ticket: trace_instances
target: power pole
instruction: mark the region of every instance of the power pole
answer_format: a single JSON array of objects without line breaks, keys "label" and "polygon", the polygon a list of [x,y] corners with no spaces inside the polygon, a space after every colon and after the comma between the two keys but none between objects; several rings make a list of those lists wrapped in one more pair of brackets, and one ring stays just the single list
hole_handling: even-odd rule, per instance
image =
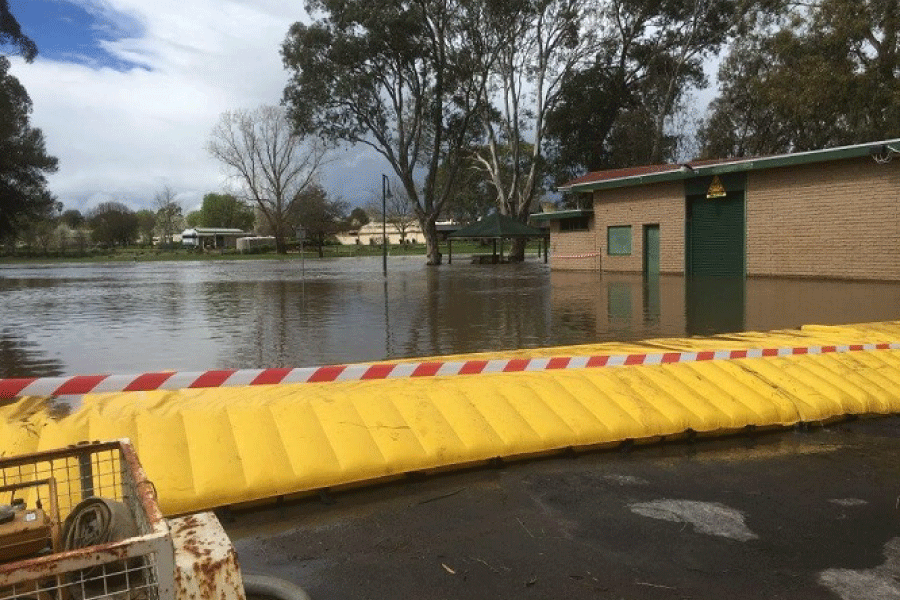
[{"label": "power pole", "polygon": [[391,195],[389,181],[387,175],[382,174],[382,233],[383,261],[383,276],[387,278],[387,248],[386,219],[386,198]]}]

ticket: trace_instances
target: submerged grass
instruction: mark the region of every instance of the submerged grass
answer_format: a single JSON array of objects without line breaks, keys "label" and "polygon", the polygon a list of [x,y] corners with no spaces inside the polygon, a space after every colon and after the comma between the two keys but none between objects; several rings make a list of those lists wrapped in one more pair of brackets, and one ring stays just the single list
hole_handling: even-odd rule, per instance
[{"label": "submerged grass", "polygon": [[[87,251],[83,253],[41,252],[18,252],[14,254],[0,254],[0,264],[61,262],[82,263],[179,261],[254,260],[301,260],[301,253],[295,250],[283,255],[270,251],[239,252],[235,250],[215,250],[200,252],[189,249],[163,249],[136,247]],[[362,246],[337,245],[324,247],[320,257],[318,249],[305,249],[302,257],[308,260],[381,256],[382,250],[380,246]],[[453,254],[491,254],[491,246],[469,241],[459,241],[453,243]],[[425,255],[425,245],[394,245],[389,248],[389,256],[408,256]],[[537,248],[532,242],[526,249],[527,253],[537,252]],[[448,250],[446,246],[442,244],[441,251],[446,257]]]}]

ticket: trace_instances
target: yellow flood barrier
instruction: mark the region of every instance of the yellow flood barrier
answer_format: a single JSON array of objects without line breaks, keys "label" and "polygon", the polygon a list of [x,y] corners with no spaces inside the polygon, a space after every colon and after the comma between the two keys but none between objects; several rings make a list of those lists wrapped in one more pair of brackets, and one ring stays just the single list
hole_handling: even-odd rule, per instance
[{"label": "yellow flood barrier", "polygon": [[[620,357],[610,364],[631,364],[622,356],[640,353],[692,353],[682,362],[664,362],[666,354],[629,366],[553,368],[539,370],[443,376],[431,361],[431,376],[168,391],[126,392],[88,395],[70,415],[56,400],[27,398],[0,407],[0,456],[53,448],[84,441],[128,437],[133,441],[148,475],[155,483],[164,513],[175,514],[390,477],[413,472],[620,442],[652,439],[692,432],[707,434],[733,432],[749,426],[788,426],[801,422],[819,422],[846,415],[887,414],[900,411],[900,346],[877,349],[839,348],[847,344],[875,344],[900,340],[900,321],[840,327],[805,327],[800,330],[520,351],[450,358],[474,361],[561,356]],[[746,351],[747,358],[724,359],[692,354],[722,350]],[[797,353],[760,356],[762,348],[798,348]]]}]

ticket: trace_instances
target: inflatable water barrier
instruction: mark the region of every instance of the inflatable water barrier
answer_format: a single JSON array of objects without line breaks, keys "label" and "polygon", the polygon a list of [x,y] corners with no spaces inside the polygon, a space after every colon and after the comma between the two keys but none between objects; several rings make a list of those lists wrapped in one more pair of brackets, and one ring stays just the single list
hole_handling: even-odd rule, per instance
[{"label": "inflatable water barrier", "polygon": [[501,458],[518,458],[560,451],[690,434],[711,435],[730,433],[749,427],[781,427],[842,417],[900,412],[900,321],[838,327],[810,326],[795,330],[677,339],[660,339],[630,344],[612,343],[313,368],[57,378],[0,380],[0,392],[15,399],[0,400],[0,457],[53,448],[85,441],[130,437],[156,490],[164,513],[171,515],[390,478],[413,472],[451,468]]}]

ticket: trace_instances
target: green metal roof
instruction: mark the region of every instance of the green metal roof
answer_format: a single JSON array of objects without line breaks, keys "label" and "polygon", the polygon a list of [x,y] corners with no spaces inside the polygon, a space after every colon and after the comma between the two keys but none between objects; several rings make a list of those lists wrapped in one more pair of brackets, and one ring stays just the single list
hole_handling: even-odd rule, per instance
[{"label": "green metal roof", "polygon": [[888,152],[900,153],[900,139],[891,139],[835,148],[764,157],[727,159],[706,163],[702,161],[691,163],[669,165],[650,167],[642,173],[640,168],[635,169],[636,174],[617,176],[614,171],[591,173],[558,188],[561,191],[585,192],[671,181],[690,179],[696,177],[741,172],[746,172],[856,158]]},{"label": "green metal roof", "polygon": [[490,239],[536,237],[542,237],[546,234],[542,230],[526,225],[515,219],[496,212],[474,223],[449,234],[449,238],[475,238]]},{"label": "green metal roof", "polygon": [[587,210],[571,209],[569,210],[563,210],[537,213],[530,214],[530,220],[539,222],[559,220],[571,218],[576,218],[593,215],[593,210]]}]

